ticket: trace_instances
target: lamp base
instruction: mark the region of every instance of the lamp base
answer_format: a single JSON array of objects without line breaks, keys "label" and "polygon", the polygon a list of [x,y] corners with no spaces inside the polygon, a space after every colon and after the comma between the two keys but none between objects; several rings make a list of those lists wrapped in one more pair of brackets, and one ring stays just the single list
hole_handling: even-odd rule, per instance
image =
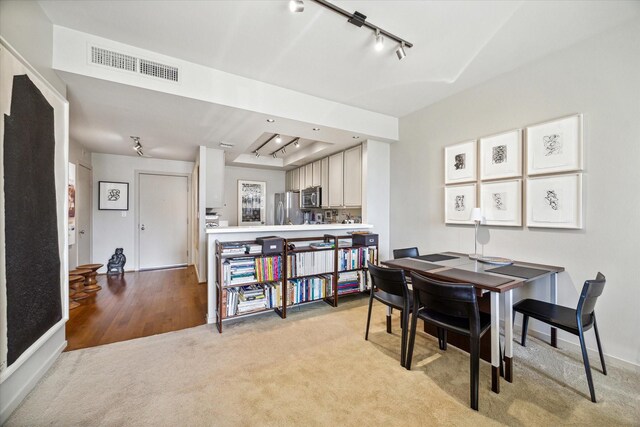
[{"label": "lamp base", "polygon": [[474,253],[475,254],[470,254],[468,255],[469,259],[476,260],[480,258],[482,258],[482,254]]}]

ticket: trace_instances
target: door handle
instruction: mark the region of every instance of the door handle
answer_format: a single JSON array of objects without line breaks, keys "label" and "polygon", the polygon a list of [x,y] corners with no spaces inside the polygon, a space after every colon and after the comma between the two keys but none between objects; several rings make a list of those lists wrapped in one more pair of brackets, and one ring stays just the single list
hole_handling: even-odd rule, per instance
[{"label": "door handle", "polygon": [[80,229],[79,234],[84,235],[85,234],[85,230],[81,230]]},{"label": "door handle", "polygon": [[145,226],[143,223],[141,226],[141,230],[145,231],[143,230],[145,230]]}]

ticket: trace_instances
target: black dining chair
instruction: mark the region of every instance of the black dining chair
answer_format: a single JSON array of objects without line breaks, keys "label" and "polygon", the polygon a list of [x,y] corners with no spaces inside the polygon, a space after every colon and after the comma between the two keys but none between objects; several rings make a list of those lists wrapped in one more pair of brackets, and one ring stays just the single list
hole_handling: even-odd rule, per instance
[{"label": "black dining chair", "polygon": [[584,333],[593,327],[598,348],[603,374],[607,375],[606,367],[598,330],[594,308],[598,297],[602,294],[606,281],[605,276],[599,272],[596,279],[585,281],[576,309],[533,299],[526,299],[514,304],[514,317],[516,312],[523,313],[522,336],[521,346],[525,346],[527,334],[529,317],[533,318],[578,336],[580,341],[583,360],[592,402],[596,402],[596,399],[591,371],[584,337]]},{"label": "black dining chair", "polygon": [[410,257],[415,257],[419,256],[419,251],[417,247],[409,247],[411,248],[407,248],[395,249],[393,251],[393,255],[394,259]]},{"label": "black dining chair", "polygon": [[[381,302],[389,307],[399,309],[403,325],[408,325],[409,321],[409,314],[413,305],[412,295],[408,288],[403,269],[394,269],[378,267],[372,264],[368,264],[368,268],[371,278],[371,283],[368,313],[365,336],[365,340],[368,340],[373,301],[374,299]],[[401,366],[405,366],[407,342],[408,331],[408,327],[403,327],[401,337]],[[387,332],[390,332],[390,316],[387,314]]]},{"label": "black dining chair", "polygon": [[446,351],[446,331],[451,331],[469,337],[470,347],[470,408],[478,410],[480,343],[481,338],[491,327],[491,315],[479,311],[475,288],[471,284],[443,282],[428,278],[415,273],[411,273],[413,288],[413,308],[412,312],[406,369],[411,370],[412,358],[418,319],[422,319],[426,323],[433,325],[438,329],[440,348]]}]

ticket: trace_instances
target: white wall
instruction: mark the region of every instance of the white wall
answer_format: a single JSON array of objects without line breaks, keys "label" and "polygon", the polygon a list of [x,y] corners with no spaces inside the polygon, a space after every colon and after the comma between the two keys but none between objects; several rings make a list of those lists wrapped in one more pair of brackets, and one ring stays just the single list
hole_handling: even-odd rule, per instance
[{"label": "white wall", "polygon": [[362,172],[363,176],[362,185],[362,222],[375,225],[372,231],[379,234],[379,261],[389,259],[390,225],[390,144],[372,140],[368,140],[363,144],[362,159]]},{"label": "white wall", "polygon": [[[584,280],[592,278],[601,270],[607,277],[607,286],[596,307],[601,337],[606,354],[640,366],[640,337],[636,331],[640,322],[638,273],[636,269],[640,236],[640,193],[636,187],[640,179],[640,21],[631,23],[520,68],[405,117],[400,120],[401,142],[391,146],[391,247],[418,245],[423,253],[442,250],[473,251],[473,226],[444,226],[443,209],[443,146],[574,113],[583,113],[585,134],[584,207],[585,228],[577,231],[563,230],[492,227],[484,253],[567,267],[559,277],[558,294],[559,303],[575,307]],[[533,286],[514,300],[528,294],[546,299],[548,286]],[[589,347],[596,348],[590,331],[587,338]],[[532,327],[547,333],[548,329],[534,323]],[[574,340],[569,335],[562,333],[560,338]]]},{"label": "white wall", "polygon": [[[154,172],[177,173],[190,175],[194,167],[194,162],[177,161],[127,156],[92,153],[93,178],[93,262],[105,264],[100,272],[106,271],[106,263],[117,247],[122,247],[127,258],[125,270],[133,270],[137,264],[137,257],[135,246],[137,229],[136,216],[136,206],[137,190],[136,173],[141,172]],[[124,217],[122,211],[112,211],[98,210],[99,189],[97,185],[99,181],[129,182],[129,209]]]},{"label": "white wall", "polygon": [[238,191],[238,180],[266,181],[267,199],[266,214],[267,224],[274,224],[274,194],[285,191],[285,171],[246,168],[227,166],[225,168],[225,189],[224,194],[225,206],[218,210],[222,220],[228,220],[230,226],[234,226],[238,225],[237,217]]},{"label": "white wall", "polygon": [[40,6],[36,1],[26,0],[1,0],[0,5],[0,35],[10,44],[59,92],[66,97],[66,86],[52,69],[53,43],[53,26]]}]

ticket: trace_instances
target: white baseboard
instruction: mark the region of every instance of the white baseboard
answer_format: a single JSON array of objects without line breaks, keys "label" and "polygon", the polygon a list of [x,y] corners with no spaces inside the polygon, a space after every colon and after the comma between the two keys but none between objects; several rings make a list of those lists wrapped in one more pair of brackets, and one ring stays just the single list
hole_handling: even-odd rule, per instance
[{"label": "white baseboard", "polygon": [[[60,355],[67,345],[66,339],[47,357],[44,362],[38,366],[30,366],[29,361],[25,362],[20,368],[21,370],[34,369],[30,376],[27,372],[27,378],[22,385],[15,385],[16,391],[9,388],[11,379],[18,376],[18,371],[14,372],[11,378],[7,379],[2,385],[2,398],[0,410],[0,425],[4,424],[12,413],[20,404],[23,400],[32,390],[57,359]],[[45,345],[39,351],[46,351]]]}]

